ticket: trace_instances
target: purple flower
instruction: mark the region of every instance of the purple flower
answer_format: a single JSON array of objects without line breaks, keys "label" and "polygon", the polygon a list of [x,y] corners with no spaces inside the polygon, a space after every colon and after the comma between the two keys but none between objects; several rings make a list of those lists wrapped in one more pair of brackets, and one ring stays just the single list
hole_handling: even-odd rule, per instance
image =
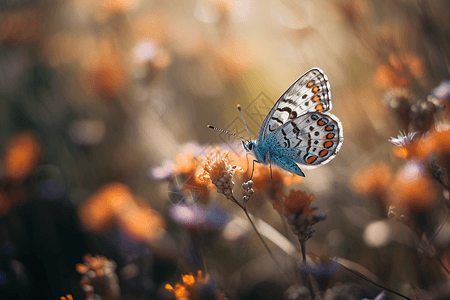
[{"label": "purple flower", "polygon": [[173,174],[173,162],[169,160],[165,160],[161,166],[151,169],[150,171],[152,178],[159,180],[166,180],[170,178]]},{"label": "purple flower", "polygon": [[333,261],[326,262],[322,262],[318,261],[320,262],[308,263],[300,263],[300,268],[302,272],[307,273],[320,278],[332,276],[338,269],[339,268],[339,264],[337,262]]},{"label": "purple flower", "polygon": [[218,228],[227,223],[229,218],[229,214],[216,205],[211,205],[207,208],[197,204],[187,206],[189,205],[175,205],[170,208],[170,213],[172,218],[178,223],[184,226],[191,227],[198,227],[202,226],[210,228]]},{"label": "purple flower", "polygon": [[[387,292],[383,291],[381,293],[376,296],[373,300],[385,300],[386,293]],[[367,298],[363,298],[365,299],[361,299],[364,300],[371,300]]]},{"label": "purple flower", "polygon": [[189,206],[185,205],[175,205],[170,208],[170,213],[172,217],[176,222],[180,224],[188,227],[195,226],[200,226],[205,223],[206,215],[206,211],[197,205],[193,205]]},{"label": "purple flower", "polygon": [[432,92],[432,96],[438,99],[445,100],[450,100],[450,79],[447,79],[439,84]]}]

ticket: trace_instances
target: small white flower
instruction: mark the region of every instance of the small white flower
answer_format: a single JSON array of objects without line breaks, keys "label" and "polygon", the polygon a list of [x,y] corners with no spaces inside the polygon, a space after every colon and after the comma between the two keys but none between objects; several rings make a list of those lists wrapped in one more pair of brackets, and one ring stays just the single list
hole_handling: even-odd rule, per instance
[{"label": "small white flower", "polygon": [[404,134],[400,134],[396,137],[398,138],[391,137],[389,140],[389,142],[393,143],[395,145],[400,147],[404,147],[412,142],[413,139],[417,132],[411,132],[413,133]]}]

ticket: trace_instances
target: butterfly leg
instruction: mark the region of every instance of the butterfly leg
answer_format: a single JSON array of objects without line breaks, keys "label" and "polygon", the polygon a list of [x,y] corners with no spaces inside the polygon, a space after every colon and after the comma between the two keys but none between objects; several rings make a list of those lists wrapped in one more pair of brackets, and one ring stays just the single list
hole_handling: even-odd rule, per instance
[{"label": "butterfly leg", "polygon": [[254,171],[254,165],[256,161],[257,163],[257,160],[253,160],[253,163],[252,172],[251,176],[249,180],[252,180],[253,175]]}]

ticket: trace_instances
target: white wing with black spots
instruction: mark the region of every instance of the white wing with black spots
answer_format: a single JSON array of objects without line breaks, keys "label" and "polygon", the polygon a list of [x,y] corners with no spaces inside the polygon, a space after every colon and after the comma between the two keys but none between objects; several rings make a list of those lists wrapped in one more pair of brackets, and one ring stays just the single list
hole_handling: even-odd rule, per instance
[{"label": "white wing with black spots", "polygon": [[330,87],[327,76],[319,68],[313,68],[303,75],[288,88],[275,104],[265,119],[260,130],[258,137],[258,141],[262,141],[279,127],[289,121],[309,112],[321,111],[327,111],[331,109],[331,98]]}]

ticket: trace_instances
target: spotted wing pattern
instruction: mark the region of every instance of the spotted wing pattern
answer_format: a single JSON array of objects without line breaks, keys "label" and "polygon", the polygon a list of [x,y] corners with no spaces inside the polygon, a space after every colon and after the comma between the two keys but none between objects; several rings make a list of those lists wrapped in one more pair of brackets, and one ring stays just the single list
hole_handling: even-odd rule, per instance
[{"label": "spotted wing pattern", "polygon": [[313,68],[303,75],[288,88],[275,104],[264,120],[257,139],[260,143],[269,135],[285,123],[309,112],[323,112],[331,110],[331,98],[330,87],[327,76],[319,68]]},{"label": "spotted wing pattern", "polygon": [[308,113],[292,120],[279,127],[275,133],[269,138],[271,146],[269,152],[288,158],[294,162],[306,165],[312,167],[325,164],[334,158],[342,145],[343,139],[343,130],[339,119],[334,115],[327,113],[313,112],[315,113]]}]

